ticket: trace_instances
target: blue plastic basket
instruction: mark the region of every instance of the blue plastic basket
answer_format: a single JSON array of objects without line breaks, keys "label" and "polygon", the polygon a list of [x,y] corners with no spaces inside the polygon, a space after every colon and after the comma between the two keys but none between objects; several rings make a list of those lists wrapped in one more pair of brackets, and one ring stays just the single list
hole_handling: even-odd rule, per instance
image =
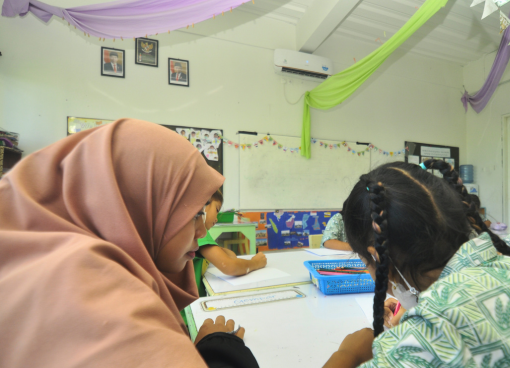
[{"label": "blue plastic basket", "polygon": [[334,269],[338,267],[365,267],[365,264],[359,259],[351,259],[347,260],[336,260],[314,261],[305,261],[304,264],[309,271],[311,280],[319,289],[323,293],[327,295],[340,294],[360,293],[373,292],[375,287],[375,283],[369,274],[329,276],[319,274],[316,269],[320,268],[327,269]]}]

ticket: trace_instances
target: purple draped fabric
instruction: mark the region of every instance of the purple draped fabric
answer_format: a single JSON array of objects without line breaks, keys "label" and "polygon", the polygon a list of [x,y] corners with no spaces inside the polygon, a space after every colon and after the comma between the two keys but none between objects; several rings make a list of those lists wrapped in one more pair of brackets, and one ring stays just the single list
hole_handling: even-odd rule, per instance
[{"label": "purple draped fabric", "polygon": [[90,35],[102,38],[122,38],[142,37],[146,35],[152,35],[186,27],[229,11],[247,1],[239,0],[122,0],[86,6],[65,9],[53,6],[34,0],[4,0],[2,11],[2,16],[13,17],[19,15],[23,16],[30,12],[45,22],[49,21],[53,15],[63,18],[78,29]]},{"label": "purple draped fabric", "polygon": [[510,40],[510,27],[504,31],[497,54],[489,74],[482,88],[471,96],[466,90],[461,100],[467,113],[468,106],[468,102],[477,113],[480,113],[485,107],[491,98],[499,83],[510,58],[510,48],[509,44]]}]

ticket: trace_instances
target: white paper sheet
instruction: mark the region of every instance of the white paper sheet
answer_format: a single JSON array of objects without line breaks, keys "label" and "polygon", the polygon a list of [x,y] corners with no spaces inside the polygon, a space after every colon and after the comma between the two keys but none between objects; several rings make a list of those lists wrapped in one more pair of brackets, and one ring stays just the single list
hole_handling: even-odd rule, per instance
[{"label": "white paper sheet", "polygon": [[320,256],[341,255],[349,255],[354,253],[351,251],[347,251],[337,250],[325,248],[312,248],[310,249],[303,249],[306,251],[314,254]]},{"label": "white paper sheet", "polygon": [[289,274],[278,269],[269,267],[250,272],[249,274],[242,276],[231,276],[223,274],[218,268],[208,268],[207,272],[208,272],[224,280],[233,285],[239,285],[259,282],[268,280],[273,279],[285,277],[289,276]]},{"label": "white paper sheet", "polygon": [[355,299],[358,304],[363,311],[370,325],[374,324],[373,323],[373,304],[374,296],[373,294],[369,294],[367,295],[357,296]]}]

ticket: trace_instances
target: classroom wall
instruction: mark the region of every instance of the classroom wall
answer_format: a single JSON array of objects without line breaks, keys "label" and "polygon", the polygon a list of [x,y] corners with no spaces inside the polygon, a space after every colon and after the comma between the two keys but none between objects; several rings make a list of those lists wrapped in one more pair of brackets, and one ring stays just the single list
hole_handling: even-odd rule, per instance
[{"label": "classroom wall", "polygon": [[[510,114],[510,106],[508,97],[510,92],[510,69],[507,68],[503,75],[499,86],[485,109],[479,115],[469,106],[466,118],[468,155],[465,163],[474,165],[474,179],[479,185],[481,204],[487,208],[488,214],[498,220],[506,223],[510,220],[504,212],[503,193],[504,170],[502,157],[503,139],[502,129],[503,124],[507,124],[505,116]],[[463,67],[464,84],[467,91],[474,93],[479,90],[485,81],[493,63],[497,50]],[[488,218],[494,222],[494,218]]]},{"label": "classroom wall", "polygon": [[[239,11],[234,13],[201,23],[190,29],[151,37],[160,40],[159,69],[134,64],[134,40],[99,41],[82,35],[58,19],[43,23],[30,14],[24,18],[0,18],[0,105],[0,127],[21,133],[20,146],[30,153],[64,137],[66,133],[66,116],[112,119],[131,117],[163,124],[198,126],[223,129],[226,137],[237,141],[237,130],[247,130],[299,136],[301,131],[302,94],[319,83],[280,77],[273,72],[273,49],[278,48],[295,49],[295,25]],[[388,151],[403,149],[404,140],[460,146],[461,164],[466,157],[465,115],[459,102],[463,82],[461,67],[404,52],[396,52],[360,89],[341,105],[327,111],[312,110],[312,137],[370,142]],[[377,48],[377,44],[359,42],[332,35],[315,53],[333,59],[338,72]],[[126,50],[126,79],[100,76],[100,49],[102,45]],[[238,207],[238,154],[233,147],[225,147],[225,207]],[[190,88],[168,85],[167,57],[190,60]],[[392,159],[375,153],[373,165]]]}]

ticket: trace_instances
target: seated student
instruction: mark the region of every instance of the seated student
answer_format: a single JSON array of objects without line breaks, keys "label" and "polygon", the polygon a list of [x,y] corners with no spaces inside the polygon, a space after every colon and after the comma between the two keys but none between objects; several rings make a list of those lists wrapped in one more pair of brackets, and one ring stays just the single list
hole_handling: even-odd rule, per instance
[{"label": "seated student", "polygon": [[[206,294],[202,279],[209,263],[210,262],[225,274],[233,276],[239,276],[244,275],[252,271],[265,267],[267,263],[266,256],[261,252],[258,253],[249,260],[237,258],[236,254],[230,250],[222,247],[219,247],[208,231],[206,236],[198,240],[199,250],[196,254],[194,261],[195,276],[200,296],[205,296]],[[217,190],[212,196],[210,202],[206,207],[206,220],[205,225],[208,230],[217,223],[217,216],[223,203],[223,197],[221,191]]]},{"label": "seated student", "polygon": [[[510,367],[510,300],[507,293],[510,288],[510,258],[497,255],[498,251],[506,255],[510,254],[510,248],[483,223],[464,186],[460,184],[458,175],[447,162],[430,159],[419,165],[397,162],[385,164],[362,176],[351,192],[343,209],[346,233],[354,252],[358,253],[367,266],[375,280],[374,315],[374,330],[364,329],[347,336],[336,353],[330,358],[325,367],[459,367]],[[384,305],[387,291],[398,299],[407,311],[398,325],[383,333]],[[426,169],[440,170],[445,180],[428,173]],[[480,235],[470,240],[471,227]]]},{"label": "seated student", "polygon": [[351,251],[352,250],[347,241],[345,231],[344,224],[341,212],[336,214],[329,220],[325,230],[322,238],[321,247],[325,247],[331,249]]},{"label": "seated student", "polygon": [[0,332],[0,366],[5,367],[240,367],[259,367],[255,359],[243,342],[243,329],[234,336],[234,321],[221,317],[205,320],[193,345],[178,311],[198,298],[191,262],[198,248],[197,239],[205,235],[204,206],[214,192],[222,185],[224,178],[208,165],[198,151],[182,136],[157,124],[123,118],[111,124],[72,135],[24,158],[0,182]]}]

